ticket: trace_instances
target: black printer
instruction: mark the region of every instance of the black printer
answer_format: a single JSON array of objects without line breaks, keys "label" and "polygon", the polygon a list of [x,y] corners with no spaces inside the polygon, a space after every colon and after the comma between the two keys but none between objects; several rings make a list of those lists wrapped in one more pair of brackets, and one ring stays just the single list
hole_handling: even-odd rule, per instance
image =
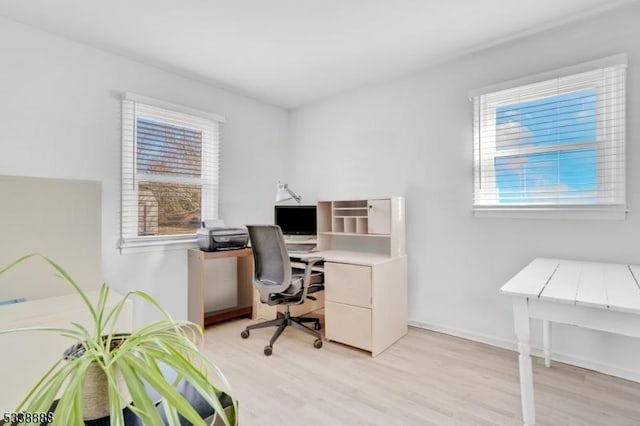
[{"label": "black printer", "polygon": [[197,232],[197,237],[198,245],[201,250],[209,252],[216,251],[241,249],[246,247],[249,241],[249,235],[247,230],[242,228],[210,227],[202,226]]}]

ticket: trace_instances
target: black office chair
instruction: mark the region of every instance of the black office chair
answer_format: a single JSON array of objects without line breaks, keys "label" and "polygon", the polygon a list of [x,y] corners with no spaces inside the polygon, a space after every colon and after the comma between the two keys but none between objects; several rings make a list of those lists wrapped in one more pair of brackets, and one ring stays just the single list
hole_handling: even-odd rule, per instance
[{"label": "black office chair", "polygon": [[[281,230],[278,226],[270,225],[248,225],[248,230],[254,258],[254,275],[253,284],[259,292],[261,302],[271,305],[285,305],[286,309],[283,316],[272,320],[247,326],[241,333],[242,338],[249,338],[250,330],[274,326],[278,327],[268,344],[264,349],[264,354],[268,356],[272,354],[273,345],[285,328],[291,325],[315,337],[314,348],[322,348],[322,338],[320,332],[320,322],[318,318],[306,317],[292,317],[290,313],[290,305],[302,304],[307,298],[316,300],[311,294],[324,289],[324,277],[322,272],[312,270],[313,266],[323,262],[323,258],[315,257],[300,260],[305,264],[305,269],[292,268]],[[313,323],[314,330],[307,327],[305,323]]]}]

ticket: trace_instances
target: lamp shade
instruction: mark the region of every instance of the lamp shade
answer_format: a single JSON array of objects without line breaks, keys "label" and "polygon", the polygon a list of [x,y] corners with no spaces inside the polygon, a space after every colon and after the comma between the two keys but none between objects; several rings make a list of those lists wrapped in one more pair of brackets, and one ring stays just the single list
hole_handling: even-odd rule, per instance
[{"label": "lamp shade", "polygon": [[279,183],[277,185],[276,202],[286,201],[291,199],[295,199],[299,204],[301,201],[301,197],[296,194],[291,190],[289,189],[287,184]]}]

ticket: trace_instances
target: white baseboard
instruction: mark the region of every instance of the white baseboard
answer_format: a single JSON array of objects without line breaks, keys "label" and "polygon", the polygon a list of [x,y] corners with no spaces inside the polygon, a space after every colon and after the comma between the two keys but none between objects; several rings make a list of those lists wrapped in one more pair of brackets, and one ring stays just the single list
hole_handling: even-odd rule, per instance
[{"label": "white baseboard", "polygon": [[[560,362],[599,372],[605,374],[636,382],[640,382],[640,370],[633,370],[620,367],[612,364],[602,363],[589,359],[565,353],[552,352],[552,361]],[[498,338],[494,336],[486,335],[469,331],[436,324],[432,324],[411,320],[407,322],[411,326],[433,331],[506,349],[517,352],[517,345],[515,341]],[[543,352],[542,348],[532,346],[531,351],[533,356],[539,357],[543,357]]]}]

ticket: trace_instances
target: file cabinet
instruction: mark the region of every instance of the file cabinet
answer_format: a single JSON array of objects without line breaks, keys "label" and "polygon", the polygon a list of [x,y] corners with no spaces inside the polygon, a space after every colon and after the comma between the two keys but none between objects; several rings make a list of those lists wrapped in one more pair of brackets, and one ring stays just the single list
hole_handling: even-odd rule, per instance
[{"label": "file cabinet", "polygon": [[[325,263],[325,335],[327,340],[339,342],[371,352],[375,357],[407,333],[406,256],[391,258],[368,256],[363,254],[356,263],[344,263],[333,261]],[[338,260],[340,256],[333,256],[333,260]]]}]

